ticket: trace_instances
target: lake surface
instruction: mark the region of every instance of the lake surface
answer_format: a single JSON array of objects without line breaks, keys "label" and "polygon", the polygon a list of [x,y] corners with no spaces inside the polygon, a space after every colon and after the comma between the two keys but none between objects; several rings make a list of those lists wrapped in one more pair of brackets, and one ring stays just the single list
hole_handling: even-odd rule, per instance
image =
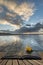
[{"label": "lake surface", "polygon": [[4,52],[14,54],[26,54],[26,49],[25,51],[26,46],[28,46],[33,47],[31,48],[35,51],[41,51],[39,52],[43,51],[43,35],[14,35],[12,36],[0,36],[0,52]]}]

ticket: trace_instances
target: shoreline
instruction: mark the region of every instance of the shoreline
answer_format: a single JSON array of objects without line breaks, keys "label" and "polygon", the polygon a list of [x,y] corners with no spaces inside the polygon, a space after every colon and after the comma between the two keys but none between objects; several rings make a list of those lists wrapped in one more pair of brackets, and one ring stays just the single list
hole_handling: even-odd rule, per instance
[{"label": "shoreline", "polygon": [[0,37],[2,34],[2,36],[7,35],[43,35],[43,32],[30,32],[26,33],[0,33]]}]

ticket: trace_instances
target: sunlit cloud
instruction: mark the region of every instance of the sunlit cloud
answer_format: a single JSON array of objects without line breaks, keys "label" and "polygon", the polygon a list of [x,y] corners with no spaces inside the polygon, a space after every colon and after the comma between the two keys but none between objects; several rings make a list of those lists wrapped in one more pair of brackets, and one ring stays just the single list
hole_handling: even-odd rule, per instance
[{"label": "sunlit cloud", "polygon": [[8,22],[4,20],[0,20],[0,24],[8,24]]},{"label": "sunlit cloud", "polygon": [[[0,25],[3,24],[5,26],[9,25],[8,26],[10,27],[9,30],[15,30],[21,28],[19,26],[15,25],[12,24],[4,20],[0,20]],[[8,27],[7,28],[5,27],[3,28],[2,26],[1,29],[7,29]]]},{"label": "sunlit cloud", "polygon": [[19,15],[13,11],[9,9],[8,8],[7,6],[0,4],[0,8],[2,9],[2,11],[0,10],[0,20],[4,20],[7,21],[7,22],[17,26],[20,26],[21,25],[23,21]]},{"label": "sunlit cloud", "polygon": [[32,15],[33,15],[35,10],[35,6],[34,3],[27,3],[25,2],[20,5],[18,5],[15,3],[11,4],[10,2],[9,6],[7,5],[9,9],[14,11],[15,12],[20,16],[21,16],[22,20],[28,21]]},{"label": "sunlit cloud", "polygon": [[[17,29],[21,28],[21,26],[25,25],[23,23],[27,21],[29,21],[29,19],[30,19],[33,14],[34,16],[35,8],[35,4],[30,2],[27,2],[25,1],[20,4],[19,0],[17,4],[17,2],[15,2],[15,0],[12,1],[8,0],[10,1],[4,0],[0,0],[0,4],[5,6],[4,9],[6,10],[3,10],[3,7],[0,7],[0,11],[1,15],[0,14],[0,19],[4,19],[4,21],[2,22],[0,22],[1,24],[5,24],[6,26],[6,24],[10,25],[14,27],[16,27],[16,29],[19,28]],[[19,4],[18,5],[18,3],[19,3]],[[2,16],[2,14],[3,14],[3,15]]]},{"label": "sunlit cloud", "polygon": [[26,3],[22,3],[21,5],[16,8],[15,7],[15,12],[20,15],[22,19],[27,21],[31,18],[29,17],[33,15],[34,8],[33,10],[33,3],[31,6],[29,3],[29,5]]},{"label": "sunlit cloud", "polygon": [[[17,14],[21,16],[22,19],[28,21],[33,14],[34,14],[35,8],[35,4],[33,3],[28,2],[30,3],[28,3],[24,1],[24,2],[19,5],[17,3],[16,4],[14,0],[12,1],[9,0],[10,2],[5,1],[4,3],[8,8],[8,9],[12,10],[17,13]],[[3,4],[3,1],[2,2]],[[19,2],[19,1],[18,0],[18,2]]]}]

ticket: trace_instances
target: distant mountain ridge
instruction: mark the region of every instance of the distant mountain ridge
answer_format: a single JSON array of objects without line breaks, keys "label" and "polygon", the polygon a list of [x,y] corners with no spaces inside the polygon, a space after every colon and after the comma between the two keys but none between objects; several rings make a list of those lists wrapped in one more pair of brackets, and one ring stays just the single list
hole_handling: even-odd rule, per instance
[{"label": "distant mountain ridge", "polygon": [[31,32],[37,32],[41,29],[43,29],[43,24],[38,23],[36,24],[32,27],[31,26],[32,25],[28,25],[30,26],[29,28],[25,27],[22,27],[14,32],[19,33]]},{"label": "distant mountain ridge", "polygon": [[4,30],[0,30],[0,32],[5,33],[3,32],[8,33],[14,34],[21,33],[32,32],[39,32],[40,29],[43,29],[43,24],[39,23],[38,23],[33,26],[30,25],[30,23],[28,28],[27,25],[22,27],[21,28],[14,31]]}]

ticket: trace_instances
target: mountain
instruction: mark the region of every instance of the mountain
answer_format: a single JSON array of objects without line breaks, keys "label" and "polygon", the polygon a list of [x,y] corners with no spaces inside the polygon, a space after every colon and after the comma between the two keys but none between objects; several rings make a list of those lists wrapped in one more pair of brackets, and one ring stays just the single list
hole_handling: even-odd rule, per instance
[{"label": "mountain", "polygon": [[43,28],[43,24],[39,23],[38,23],[34,26],[37,28]]},{"label": "mountain", "polygon": [[43,24],[38,23],[33,26],[29,25],[29,27],[25,26],[21,27],[21,28],[14,31],[4,30],[0,30],[0,32],[5,33],[17,34],[20,33],[32,32],[41,32],[42,31],[43,33]]},{"label": "mountain", "polygon": [[38,23],[33,26],[28,25],[31,26],[29,28],[25,26],[26,27],[22,27],[14,32],[19,33],[31,32],[37,32],[41,29],[43,29],[43,24]]}]

